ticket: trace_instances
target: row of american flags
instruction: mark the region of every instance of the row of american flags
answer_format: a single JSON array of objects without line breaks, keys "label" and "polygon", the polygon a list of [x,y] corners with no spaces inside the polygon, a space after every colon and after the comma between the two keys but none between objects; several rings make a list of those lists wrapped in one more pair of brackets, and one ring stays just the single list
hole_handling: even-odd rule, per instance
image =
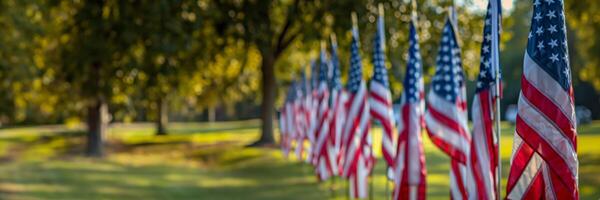
[{"label": "row of american flags", "polygon": [[[351,30],[350,61],[347,84],[343,86],[341,79],[341,71],[335,37],[331,38],[329,51],[322,42],[318,62],[311,62],[310,78],[303,72],[289,87],[284,105],[280,109],[280,141],[285,156],[293,155],[313,165],[318,179],[323,181],[335,176],[343,177],[349,181],[349,196],[353,198],[366,198],[368,194],[368,179],[375,165],[374,151],[380,151],[388,171],[387,176],[394,182],[394,188],[391,192],[392,199],[426,199],[427,174],[422,135],[425,131],[432,142],[450,158],[450,199],[499,199],[499,135],[494,123],[497,119],[498,102],[501,95],[499,61],[499,42],[501,26],[501,8],[499,0],[489,1],[482,37],[480,67],[471,109],[472,124],[469,128],[465,77],[461,60],[460,42],[455,17],[449,15],[443,28],[436,63],[436,68],[426,95],[423,77],[423,72],[415,14],[409,24],[408,58],[399,109],[394,113],[386,65],[384,25],[382,10],[378,18],[372,51],[373,75],[368,82],[364,80],[358,27],[354,25]],[[518,111],[510,169],[506,186],[506,199],[578,199],[578,164],[576,143],[577,139],[567,42],[563,0],[534,0],[530,34],[524,60]],[[381,149],[373,149],[372,121],[377,121],[382,128]]]}]

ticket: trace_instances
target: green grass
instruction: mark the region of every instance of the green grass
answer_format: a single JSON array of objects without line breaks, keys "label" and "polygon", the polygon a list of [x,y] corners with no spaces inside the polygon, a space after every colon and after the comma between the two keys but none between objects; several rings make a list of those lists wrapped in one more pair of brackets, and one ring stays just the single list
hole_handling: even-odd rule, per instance
[{"label": "green grass", "polygon": [[[77,127],[71,129],[60,126],[46,126],[0,129],[0,199],[206,199],[345,199],[346,185],[343,181],[318,183],[311,167],[292,158],[285,159],[277,148],[246,148],[242,147],[258,137],[258,120],[216,123],[174,123],[170,125],[170,136],[153,137],[153,124],[112,125],[108,137],[107,156],[101,160],[83,157],[84,133]],[[600,199],[600,121],[589,125],[579,127],[580,193],[582,199]],[[428,176],[428,199],[448,199],[448,158],[424,138]],[[504,184],[508,173],[508,162],[512,149],[512,137],[513,127],[504,124],[502,141],[502,149]],[[383,162],[380,158],[375,170],[373,179],[374,199],[386,199],[386,189]],[[375,137],[379,137],[380,130],[375,128]],[[374,148],[379,149],[377,141]]]}]

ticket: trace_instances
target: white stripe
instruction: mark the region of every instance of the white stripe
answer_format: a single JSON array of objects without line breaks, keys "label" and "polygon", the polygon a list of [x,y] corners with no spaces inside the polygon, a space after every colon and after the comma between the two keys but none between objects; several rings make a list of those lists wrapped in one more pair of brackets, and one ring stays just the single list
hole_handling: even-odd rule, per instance
[{"label": "white stripe", "polygon": [[543,169],[542,172],[545,184],[544,183],[545,188],[544,189],[545,191],[545,195],[546,199],[550,200],[554,200],[556,199],[556,195],[554,191],[553,184],[553,183],[551,180],[549,168],[547,164],[543,164],[545,165],[542,165]]},{"label": "white stripe", "polygon": [[[363,136],[363,134],[366,134],[365,130],[367,127],[368,122],[369,124],[369,107],[367,103],[363,108],[363,114],[361,115],[361,119],[359,120],[359,124],[356,130],[352,130],[357,132],[356,133],[354,137],[355,138],[348,138],[352,141],[351,142],[347,148],[348,148],[350,154],[345,154],[348,155],[352,155],[362,147],[359,146],[361,140]],[[352,163],[347,161],[352,161],[354,158],[350,156],[346,156],[345,171],[346,172],[348,171],[351,164]],[[363,97],[361,101],[366,101]]]},{"label": "white stripe", "polygon": [[421,134],[422,129],[420,120],[423,112],[419,106],[414,104],[410,104],[408,109],[409,117],[410,128],[408,131],[408,149],[406,150],[410,161],[413,161],[408,163],[408,180],[409,184],[413,185],[417,185],[421,183],[421,170],[423,166],[421,166],[420,157],[420,151],[422,143]]},{"label": "white stripe", "polygon": [[417,188],[418,190],[417,186],[413,185],[410,185],[409,188],[409,199],[412,200],[416,200],[417,198]]},{"label": "white stripe", "polygon": [[319,161],[319,173],[321,180],[325,180],[329,178],[329,171],[327,170],[326,161],[322,158],[320,158]]},{"label": "white stripe", "polygon": [[389,153],[390,153],[392,157],[395,155],[395,147],[393,140],[386,135],[387,134],[382,134],[382,145],[385,150]]},{"label": "white stripe", "polygon": [[351,122],[355,121],[353,119],[357,117],[360,108],[362,103],[364,103],[363,99],[365,95],[365,92],[364,85],[361,84],[361,86],[358,91],[354,96],[351,103],[350,107],[347,114],[347,119],[344,121],[350,122],[345,124],[345,127],[343,133],[344,135],[348,136],[350,130],[353,125]]},{"label": "white stripe", "polygon": [[575,115],[573,106],[573,102],[571,102],[570,96],[567,92],[563,90],[561,85],[545,71],[534,61],[530,57],[526,50],[524,58],[524,73],[525,78],[550,100],[554,102],[555,106],[559,108],[563,113],[571,122],[571,123],[575,128],[576,124]]},{"label": "white stripe", "polygon": [[358,192],[359,190],[358,198],[367,198],[368,194],[368,189],[367,185],[368,181],[368,176],[369,172],[367,168],[364,164],[366,163],[362,155],[359,159],[358,168],[358,173],[357,171],[358,177]]},{"label": "white stripe", "polygon": [[[482,179],[484,186],[485,190],[481,191],[477,190],[477,184],[469,184],[469,191],[470,198],[477,198],[476,194],[481,192],[485,194],[489,199],[494,199],[493,192],[495,189],[493,188],[494,182],[493,173],[495,172],[490,171],[490,160],[489,156],[491,152],[488,151],[487,143],[487,139],[488,135],[485,131],[483,121],[483,111],[481,107],[480,94],[476,94],[474,98],[472,109],[473,119],[473,138],[472,142],[475,148],[475,152],[470,152],[471,156],[475,156],[478,161],[479,165],[477,166],[473,166],[470,160],[467,165],[473,168],[478,168],[481,173],[480,175]],[[474,176],[470,175],[470,180],[475,181]],[[476,172],[471,170],[472,174]]]},{"label": "white stripe", "polygon": [[456,149],[462,152],[466,156],[468,156],[468,150],[469,144],[468,140],[463,137],[449,128],[446,127],[439,122],[431,116],[429,112],[426,112],[425,116],[425,120],[428,128],[433,132],[429,133],[438,137]]},{"label": "white stripe", "polygon": [[534,152],[526,167],[513,188],[510,192],[507,197],[509,199],[522,199],[523,196],[530,186],[530,185],[540,169],[540,168],[544,163],[543,159],[538,154]]},{"label": "white stripe", "polygon": [[373,110],[373,112],[377,113],[382,117],[384,121],[388,121],[392,123],[393,126],[393,117],[392,110],[391,106],[384,104],[379,101],[372,98],[370,98],[369,101],[370,107],[371,105],[371,110]]},{"label": "white stripe", "polygon": [[450,191],[453,200],[461,200],[462,198],[461,192],[460,191],[458,187],[458,183],[455,176],[454,172],[451,168],[450,173],[450,187],[451,193]]},{"label": "white stripe", "polygon": [[[456,122],[462,127],[464,131],[468,131],[467,109],[463,110],[457,108],[457,106],[453,103],[451,103],[442,98],[437,95],[431,90],[428,95],[427,100],[429,104],[427,105],[429,106],[437,111]],[[466,138],[469,139],[471,138]]]},{"label": "white stripe", "polygon": [[403,173],[402,173],[406,167],[406,164],[408,164],[404,162],[406,154],[406,142],[401,142],[403,143],[399,143],[399,152],[397,156],[397,160],[396,173],[396,177],[395,181],[396,187],[400,187],[399,186],[403,179]]},{"label": "white stripe", "polygon": [[518,114],[523,121],[529,126],[537,132],[542,139],[546,141],[564,161],[567,166],[568,166],[573,177],[577,177],[577,167],[578,163],[576,151],[571,144],[570,140],[564,137],[560,130],[550,121],[544,117],[545,115],[530,105],[526,98],[521,94],[518,105]]},{"label": "white stripe", "polygon": [[370,91],[376,93],[376,94],[389,102],[391,101],[391,95],[388,88],[387,88],[380,83],[379,82],[371,81],[370,87]]},{"label": "white stripe", "polygon": [[338,174],[337,160],[336,158],[337,152],[334,146],[329,146],[327,149],[329,157],[329,161],[328,161],[331,168],[333,174]]}]

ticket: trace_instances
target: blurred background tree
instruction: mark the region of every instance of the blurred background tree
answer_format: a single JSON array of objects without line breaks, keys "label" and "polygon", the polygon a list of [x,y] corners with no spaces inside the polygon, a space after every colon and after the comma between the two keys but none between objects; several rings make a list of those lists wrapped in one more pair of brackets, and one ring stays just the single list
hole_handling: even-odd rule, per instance
[{"label": "blurred background tree", "polygon": [[[371,57],[378,3],[383,3],[385,10],[388,67],[393,97],[397,99],[401,96],[403,75],[406,59],[408,23],[412,6],[406,1],[369,0],[313,1],[294,0],[278,1],[216,0],[135,0],[127,1],[111,0],[77,1],[38,0],[26,1],[6,0],[0,2],[0,122],[4,125],[85,122],[88,129],[88,154],[102,155],[102,138],[109,122],[154,121],[157,134],[167,134],[168,120],[217,120],[262,118],[261,136],[255,145],[274,143],[273,124],[275,109],[282,104],[284,91],[293,79],[306,70],[311,60],[317,58],[319,41],[329,39],[330,34],[337,34],[343,77],[345,81],[349,61],[350,29],[351,25],[350,14],[353,10],[358,14],[365,79],[370,78],[372,72]],[[600,111],[600,98],[597,91],[600,87],[599,53],[600,47],[595,36],[600,31],[599,18],[595,13],[600,4],[592,2],[584,4],[566,1],[567,18],[576,103],[590,108],[595,118]],[[531,1],[515,1],[513,7],[504,13],[501,61],[505,86],[504,108],[517,102],[524,50],[526,44],[531,14]],[[418,0],[418,24],[426,83],[434,72],[440,33],[452,0]],[[466,0],[456,2],[464,64],[471,96],[478,67],[484,9],[476,6],[476,1]]]}]

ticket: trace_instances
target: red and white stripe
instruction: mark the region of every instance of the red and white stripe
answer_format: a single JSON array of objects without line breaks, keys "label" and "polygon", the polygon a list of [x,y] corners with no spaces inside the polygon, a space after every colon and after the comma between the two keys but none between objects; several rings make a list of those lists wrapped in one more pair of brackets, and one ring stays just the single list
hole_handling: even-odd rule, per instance
[{"label": "red and white stripe", "polygon": [[394,162],[394,158],[396,154],[396,149],[394,129],[394,117],[393,113],[391,95],[389,89],[380,83],[376,81],[371,81],[370,88],[369,98],[370,108],[370,115],[381,123],[383,132],[382,137],[382,154],[384,159],[388,165],[393,168],[395,164]]},{"label": "red and white stripe", "polygon": [[288,157],[291,147],[293,138],[294,126],[293,119],[294,115],[293,110],[293,102],[286,102],[284,106],[283,106],[281,110],[279,122],[280,122],[280,131],[281,135],[280,142],[283,153],[286,158]]},{"label": "red and white stripe", "polygon": [[[422,132],[424,108],[424,102],[422,100],[418,103],[402,103],[400,112],[398,128],[400,132],[398,140],[398,153],[396,158],[395,179],[395,183],[396,185],[393,194],[395,200],[405,199],[416,200],[422,200],[426,199],[426,175],[425,158],[421,134]],[[420,95],[422,99],[424,95]]]},{"label": "red and white stripe", "polygon": [[576,124],[573,100],[572,87],[567,91],[563,90],[559,83],[542,69],[526,52],[524,60],[524,71],[521,82],[522,90],[520,94],[518,105],[518,111],[512,160],[507,186],[507,199],[513,199],[578,199],[578,167],[576,131]]},{"label": "red and white stripe", "polygon": [[468,130],[468,123],[466,103],[465,97],[467,93],[463,85],[461,89],[461,94],[457,95],[457,104],[451,103],[440,97],[431,90],[428,95],[427,100],[427,110],[425,116],[426,128],[430,138],[435,145],[451,157],[451,166],[450,177],[451,195],[453,199],[467,199],[467,175],[466,162],[469,155],[469,145],[471,139]]},{"label": "red and white stripe", "polygon": [[497,138],[495,138],[494,123],[495,113],[494,98],[491,90],[487,89],[480,92],[475,95],[472,107],[473,129],[472,139],[470,149],[470,157],[468,161],[469,176],[469,180],[474,182],[468,185],[469,195],[472,196],[471,199],[496,199],[496,176],[498,164],[497,152],[498,152]]},{"label": "red and white stripe", "polygon": [[313,89],[311,93],[307,97],[306,107],[307,121],[307,129],[305,133],[309,142],[309,145],[307,149],[307,153],[306,162],[310,163],[316,166],[316,159],[313,159],[314,152],[314,148],[316,143],[316,137],[315,133],[317,129],[318,123],[317,119],[318,105],[318,93],[317,89]]},{"label": "red and white stripe", "polygon": [[332,166],[331,159],[332,155],[330,155],[331,140],[330,129],[330,120],[329,113],[330,115],[329,100],[329,92],[327,84],[324,82],[320,82],[318,93],[316,98],[318,103],[317,110],[317,127],[314,134],[316,137],[316,142],[313,148],[314,152],[313,157],[313,163],[316,163],[316,171],[318,176],[320,180],[325,180],[333,174],[333,169],[337,166]]},{"label": "red and white stripe", "polygon": [[345,160],[343,164],[343,176],[346,177],[351,178],[351,183],[355,182],[351,190],[351,194],[353,198],[365,198],[367,194],[367,177],[371,170],[374,162],[373,156],[371,150],[369,134],[371,124],[370,122],[369,105],[367,101],[368,96],[365,83],[362,80],[358,92],[355,94],[350,94],[349,100],[346,104],[346,109],[348,112],[343,134],[347,135],[344,152],[345,156]]},{"label": "red and white stripe", "polygon": [[333,168],[332,170],[335,175],[341,175],[342,170],[340,168],[342,165],[342,156],[341,152],[343,141],[342,133],[345,122],[346,113],[345,104],[348,98],[346,93],[343,89],[341,90],[334,89],[331,91],[332,95],[332,106],[330,116],[330,130],[329,132],[332,137],[332,146],[330,147],[330,151],[332,156],[330,157]]},{"label": "red and white stripe", "polygon": [[295,131],[295,136],[296,146],[295,150],[296,156],[298,160],[303,160],[304,148],[304,144],[306,140],[306,132],[308,124],[309,117],[308,112],[306,105],[306,97],[302,97],[297,99],[294,104],[294,108],[296,109],[295,122],[296,122]]}]

